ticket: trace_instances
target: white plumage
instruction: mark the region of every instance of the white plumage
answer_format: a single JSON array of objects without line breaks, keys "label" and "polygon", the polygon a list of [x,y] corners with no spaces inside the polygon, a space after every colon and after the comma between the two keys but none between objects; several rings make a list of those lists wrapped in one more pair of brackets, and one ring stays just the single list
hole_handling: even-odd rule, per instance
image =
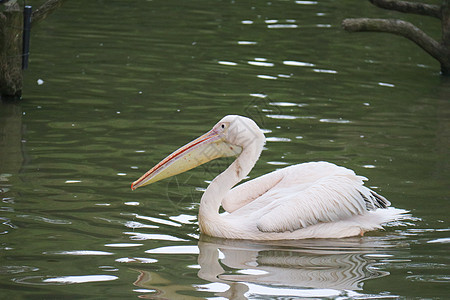
[{"label": "white plumage", "polygon": [[[326,162],[311,162],[290,166],[267,174],[234,187],[239,182],[250,172],[258,159],[265,143],[264,134],[252,120],[241,116],[232,115],[225,117],[215,125],[211,131],[177,150],[133,183],[133,189],[185,171],[210,160],[220,157],[237,155],[236,160],[222,173],[213,180],[206,190],[201,200],[199,215],[200,230],[205,234],[223,238],[269,240],[315,238],[338,238],[357,235],[369,231],[381,228],[382,224],[402,217],[407,211],[388,207],[391,202],[363,185],[364,177],[358,176],[351,170]],[[218,214],[221,204],[228,213]]]}]

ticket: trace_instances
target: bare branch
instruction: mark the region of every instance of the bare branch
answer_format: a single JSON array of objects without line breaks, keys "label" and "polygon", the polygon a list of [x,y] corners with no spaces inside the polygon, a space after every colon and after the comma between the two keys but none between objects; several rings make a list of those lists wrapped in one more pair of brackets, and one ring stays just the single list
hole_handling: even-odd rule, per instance
[{"label": "bare branch", "polygon": [[442,6],[442,43],[448,50],[450,54],[450,0],[444,0]]},{"label": "bare branch", "polygon": [[442,64],[448,66],[450,63],[448,55],[446,55],[446,49],[438,42],[429,36],[411,23],[400,20],[390,19],[379,19],[360,18],[356,19],[345,19],[342,23],[343,28],[347,31],[352,32],[383,32],[390,33],[402,36],[414,42]]},{"label": "bare branch", "polygon": [[63,0],[48,0],[32,13],[32,24],[34,24],[46,18],[48,14],[52,13],[53,11],[62,5]]},{"label": "bare branch", "polygon": [[405,13],[411,13],[435,17],[440,19],[442,18],[441,11],[441,7],[437,5],[433,5],[406,1],[396,0],[369,0],[372,4],[376,6],[384,9],[393,10]]}]

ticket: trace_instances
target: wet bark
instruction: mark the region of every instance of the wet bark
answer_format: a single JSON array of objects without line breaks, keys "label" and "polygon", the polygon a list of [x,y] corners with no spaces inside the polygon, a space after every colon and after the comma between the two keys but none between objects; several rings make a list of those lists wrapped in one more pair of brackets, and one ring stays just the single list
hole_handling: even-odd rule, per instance
[{"label": "wet bark", "polygon": [[443,0],[442,6],[396,0],[368,0],[373,4],[381,8],[398,11],[406,13],[411,13],[434,17],[440,19],[442,23],[442,41],[437,41],[429,36],[417,27],[410,23],[401,20],[387,19],[371,19],[367,18],[347,19],[343,20],[342,25],[345,30],[349,32],[381,32],[390,33],[405,37],[415,43],[440,63],[441,67],[441,71],[443,75],[450,76],[450,0]]},{"label": "wet bark", "polygon": [[0,13],[0,92],[2,98],[9,97],[15,98],[21,96],[22,86],[22,55],[22,36],[21,32],[23,24],[23,17],[21,9],[17,3],[15,3],[8,5],[4,4],[5,8],[4,11]]},{"label": "wet bark", "polygon": [[32,12],[32,25],[44,19],[51,13],[63,4],[63,0],[47,0],[42,6]]},{"label": "wet bark", "polygon": [[[23,9],[17,0],[12,0],[0,5],[0,99],[20,99],[22,94],[23,82],[22,59],[22,51],[23,13]],[[33,12],[32,17],[32,24],[42,20],[62,4],[63,0],[48,0],[40,7]]]},{"label": "wet bark", "polygon": [[382,0],[369,0],[372,4],[376,6],[384,9],[393,10],[405,13],[412,13],[422,15],[430,16],[438,18],[441,18],[440,5],[433,5],[421,3],[404,1]]}]

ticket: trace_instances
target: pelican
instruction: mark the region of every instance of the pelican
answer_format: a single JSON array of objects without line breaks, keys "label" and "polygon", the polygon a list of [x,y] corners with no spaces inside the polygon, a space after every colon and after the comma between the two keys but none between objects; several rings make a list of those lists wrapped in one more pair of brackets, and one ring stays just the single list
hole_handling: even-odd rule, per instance
[{"label": "pelican", "polygon": [[[252,119],[236,115],[228,115],[223,118],[208,132],[172,153],[131,184],[132,190],[184,172],[214,159],[222,157],[236,157],[233,163],[222,173],[213,179],[201,198],[198,219],[200,232],[210,236],[231,239],[272,240],[318,238],[339,238],[362,235],[366,232],[382,228],[382,224],[402,218],[407,211],[389,207],[390,201],[363,185],[364,177],[356,175],[352,170],[326,162],[309,162],[290,166],[272,172],[234,187],[238,183],[248,175],[259,158],[265,143],[265,137],[262,131]],[[220,205],[224,208],[225,213],[219,213]]]}]

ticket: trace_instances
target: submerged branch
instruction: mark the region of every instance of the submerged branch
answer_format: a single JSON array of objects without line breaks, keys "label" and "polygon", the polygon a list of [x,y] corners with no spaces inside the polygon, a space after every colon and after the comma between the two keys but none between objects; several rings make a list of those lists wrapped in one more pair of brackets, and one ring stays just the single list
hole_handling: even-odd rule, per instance
[{"label": "submerged branch", "polygon": [[360,18],[356,19],[345,19],[342,23],[343,28],[347,31],[352,32],[381,32],[390,33],[402,36],[414,42],[442,64],[447,66],[450,65],[450,59],[446,53],[446,49],[438,42],[429,36],[411,23],[400,20],[390,19],[379,19]]},{"label": "submerged branch", "polygon": [[33,24],[42,20],[46,18],[48,14],[52,13],[55,10],[62,5],[63,0],[48,0],[37,9],[33,11],[32,16],[32,24]]},{"label": "submerged branch", "polygon": [[430,16],[442,19],[441,8],[439,5],[434,5],[422,3],[413,2],[397,0],[369,0],[372,4],[376,6],[384,9],[393,10],[405,13],[412,13],[422,15]]}]

